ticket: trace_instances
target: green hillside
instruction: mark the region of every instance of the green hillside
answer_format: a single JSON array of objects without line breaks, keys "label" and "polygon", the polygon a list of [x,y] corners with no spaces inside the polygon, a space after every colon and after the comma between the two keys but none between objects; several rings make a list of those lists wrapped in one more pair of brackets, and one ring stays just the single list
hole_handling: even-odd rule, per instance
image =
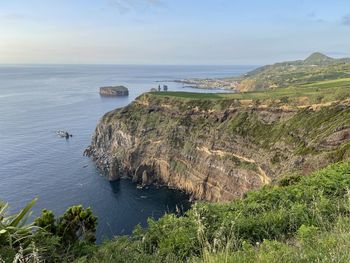
[{"label": "green hillside", "polygon": [[317,52],[312,54],[304,60],[281,62],[270,65],[263,66],[249,72],[241,76],[236,77],[232,77],[212,79],[193,79],[178,81],[188,85],[200,88],[216,88],[220,87],[244,92],[249,91],[265,90],[281,88],[285,88],[291,86],[302,85],[325,80],[335,80],[341,78],[350,78],[350,58],[345,58],[337,59],[329,57],[321,53]]},{"label": "green hillside", "polygon": [[81,258],[76,262],[350,262],[350,235],[348,230],[350,226],[350,220],[348,216],[350,211],[349,195],[350,179],[350,163],[341,163],[330,166],[307,177],[302,177],[295,175],[287,177],[258,191],[249,192],[244,199],[234,201],[228,204],[216,204],[198,203],[183,216],[179,217],[171,214],[163,216],[159,221],[149,220],[149,227],[145,229],[137,227],[131,237],[119,237],[102,245],[91,255]]},{"label": "green hillside", "polygon": [[147,228],[136,227],[132,236],[118,237],[101,245],[93,245],[96,220],[89,209],[85,210],[80,206],[68,209],[66,213],[56,221],[51,211],[44,211],[42,216],[35,220],[35,225],[23,225],[25,215],[34,204],[30,203],[24,210],[14,216],[4,217],[5,205],[0,205],[1,214],[0,222],[0,262],[11,262],[16,255],[24,262],[145,262],[299,262],[350,262],[350,256],[350,217],[349,189],[350,185],[350,163],[334,164],[307,177],[296,174],[287,176],[259,190],[248,192],[243,199],[224,204],[197,203],[183,216],[168,214],[157,221],[149,219]]},{"label": "green hillside", "polygon": [[240,78],[239,79],[239,84],[236,89],[243,91],[254,90],[269,89],[284,88],[293,85],[297,85],[306,84],[319,81],[327,80],[331,80],[350,77],[350,59],[334,59],[319,53],[314,53],[304,60],[293,61],[273,64],[262,67],[248,73]]},{"label": "green hillside", "polygon": [[323,54],[319,52],[316,52],[312,54],[302,62],[304,62],[304,64],[318,65],[330,63],[334,62],[334,59]]},{"label": "green hillside", "polygon": [[151,92],[150,95],[165,97],[182,99],[195,100],[199,99],[204,100],[240,100],[238,101],[251,100],[252,105],[257,103],[262,104],[266,103],[270,106],[288,105],[290,107],[306,106],[306,105],[327,103],[345,100],[350,98],[350,78],[340,78],[333,80],[326,80],[314,82],[306,84],[297,84],[281,89],[265,90],[235,93],[200,93],[178,92]]}]

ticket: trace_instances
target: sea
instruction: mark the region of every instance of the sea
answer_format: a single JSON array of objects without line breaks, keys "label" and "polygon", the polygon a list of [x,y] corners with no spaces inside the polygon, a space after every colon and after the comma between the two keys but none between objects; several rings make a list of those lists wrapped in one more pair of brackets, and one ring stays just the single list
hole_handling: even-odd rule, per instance
[{"label": "sea", "polygon": [[[129,180],[124,179],[111,183],[103,177],[90,159],[83,156],[83,151],[90,144],[92,135],[99,119],[107,112],[127,105],[143,93],[164,84],[168,86],[169,91],[224,92],[220,90],[206,90],[190,88],[172,81],[177,79],[237,76],[255,68],[254,66],[188,66],[124,65],[0,65],[0,200],[10,204],[9,214],[20,210],[32,199],[37,197],[38,201],[33,208],[32,218],[40,214],[44,208],[54,211],[57,216],[73,205],[81,204],[85,207],[90,207],[98,218],[97,237],[99,242],[117,235],[129,235],[137,224],[147,227],[147,220],[150,216],[156,219],[167,213],[171,213],[179,210],[184,211],[190,207],[189,196],[178,190],[152,186],[142,189],[137,189],[136,185]],[[112,85],[125,85],[129,90],[129,96],[108,98],[99,96],[99,87]],[[66,130],[74,136],[67,140],[57,136],[56,130]]]}]

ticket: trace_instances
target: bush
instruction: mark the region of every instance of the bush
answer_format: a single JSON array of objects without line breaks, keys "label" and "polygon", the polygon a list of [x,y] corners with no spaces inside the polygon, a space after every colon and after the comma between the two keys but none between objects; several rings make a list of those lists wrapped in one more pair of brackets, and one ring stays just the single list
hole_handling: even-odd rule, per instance
[{"label": "bush", "polygon": [[0,204],[0,262],[70,262],[80,256],[86,255],[94,251],[96,224],[97,219],[89,208],[85,209],[81,206],[74,206],[68,209],[63,216],[56,220],[52,211],[43,210],[42,215],[34,220],[34,223],[26,224],[31,209],[38,199],[34,199],[23,209],[18,213],[11,215],[6,215],[8,204]]},{"label": "bush", "polygon": [[32,241],[34,228],[33,224],[26,224],[28,218],[30,214],[30,210],[33,206],[36,203],[37,199],[35,199],[30,202],[19,212],[12,215],[7,215],[8,204],[0,204],[0,252],[1,250],[0,259],[0,263],[2,259],[3,260],[9,261],[21,250],[24,256],[33,250],[33,246]]},{"label": "bush", "polygon": [[[350,262],[350,217],[350,163],[338,163],[330,166],[307,177],[293,176],[280,181],[278,185],[268,185],[259,190],[248,192],[245,198],[227,204],[197,203],[184,216],[178,217],[169,213],[157,221],[149,219],[147,228],[136,227],[132,235],[127,237],[119,237],[98,247],[94,245],[94,236],[96,225],[96,219],[92,214],[90,209],[85,209],[81,206],[69,208],[57,221],[52,212],[44,210],[41,216],[34,221],[39,230],[28,236],[28,243],[34,244],[27,253],[38,252],[41,257],[48,262],[111,262],[277,262]],[[10,246],[10,243],[2,233],[0,251],[3,259],[9,260],[21,251],[19,247]]]},{"label": "bush", "polygon": [[[319,262],[335,253],[337,259],[342,259],[341,253],[337,250],[339,245],[343,248],[350,248],[350,242],[342,239],[337,239],[334,233],[338,228],[334,222],[343,221],[348,215],[350,211],[348,192],[350,185],[350,163],[340,163],[328,167],[307,177],[295,176],[285,178],[277,185],[266,186],[259,190],[248,192],[245,198],[228,204],[197,203],[184,216],[166,215],[157,221],[150,220],[148,228],[143,229],[139,226],[131,237],[127,239],[128,245],[134,247],[134,256],[139,254],[153,262],[166,262],[168,255],[180,261],[210,262]],[[105,248],[114,244],[110,242],[102,246],[98,251],[107,257]],[[342,232],[349,225],[347,220],[343,225]],[[108,249],[109,256],[114,257],[115,253]],[[344,259],[349,259],[349,253],[345,253]],[[343,237],[350,237],[348,230]]]}]

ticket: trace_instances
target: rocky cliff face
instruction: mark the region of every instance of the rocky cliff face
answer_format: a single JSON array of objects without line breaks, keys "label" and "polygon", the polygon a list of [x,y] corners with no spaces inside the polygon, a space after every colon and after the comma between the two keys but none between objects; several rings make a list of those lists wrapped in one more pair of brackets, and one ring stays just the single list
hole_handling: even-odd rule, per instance
[{"label": "rocky cliff face", "polygon": [[282,175],[297,171],[306,174],[314,170],[326,166],[328,163],[350,158],[350,107],[346,105],[333,105],[318,109],[307,107],[303,109],[288,109],[281,107],[270,107],[245,105],[234,100],[192,100],[145,94],[128,106],[108,113],[100,120],[87,153],[95,160],[99,168],[113,181],[124,176],[144,185],[155,183],[178,188],[190,193],[194,198],[212,201],[228,201],[241,196],[248,190],[260,187],[273,181]]},{"label": "rocky cliff face", "polygon": [[123,86],[111,86],[107,87],[101,87],[100,90],[100,95],[103,96],[128,96],[129,94],[129,92],[127,88]]}]

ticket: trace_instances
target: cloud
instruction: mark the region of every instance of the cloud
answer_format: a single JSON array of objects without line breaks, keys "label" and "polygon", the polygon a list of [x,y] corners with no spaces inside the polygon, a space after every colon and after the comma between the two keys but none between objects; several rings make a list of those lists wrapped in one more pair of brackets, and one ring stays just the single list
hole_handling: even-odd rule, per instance
[{"label": "cloud", "polygon": [[308,12],[307,17],[311,18],[315,18],[316,17],[316,13],[313,11],[309,13]]},{"label": "cloud", "polygon": [[110,7],[111,6],[116,8],[122,13],[127,13],[127,12],[139,9],[147,8],[152,7],[157,7],[162,6],[164,5],[163,0],[109,0]]},{"label": "cloud", "polygon": [[350,26],[350,14],[346,14],[348,15],[344,15],[341,20],[341,24],[346,26]]},{"label": "cloud", "polygon": [[311,12],[307,14],[307,17],[309,21],[317,23],[322,23],[327,22],[323,19],[318,17],[316,13],[315,12]]}]

